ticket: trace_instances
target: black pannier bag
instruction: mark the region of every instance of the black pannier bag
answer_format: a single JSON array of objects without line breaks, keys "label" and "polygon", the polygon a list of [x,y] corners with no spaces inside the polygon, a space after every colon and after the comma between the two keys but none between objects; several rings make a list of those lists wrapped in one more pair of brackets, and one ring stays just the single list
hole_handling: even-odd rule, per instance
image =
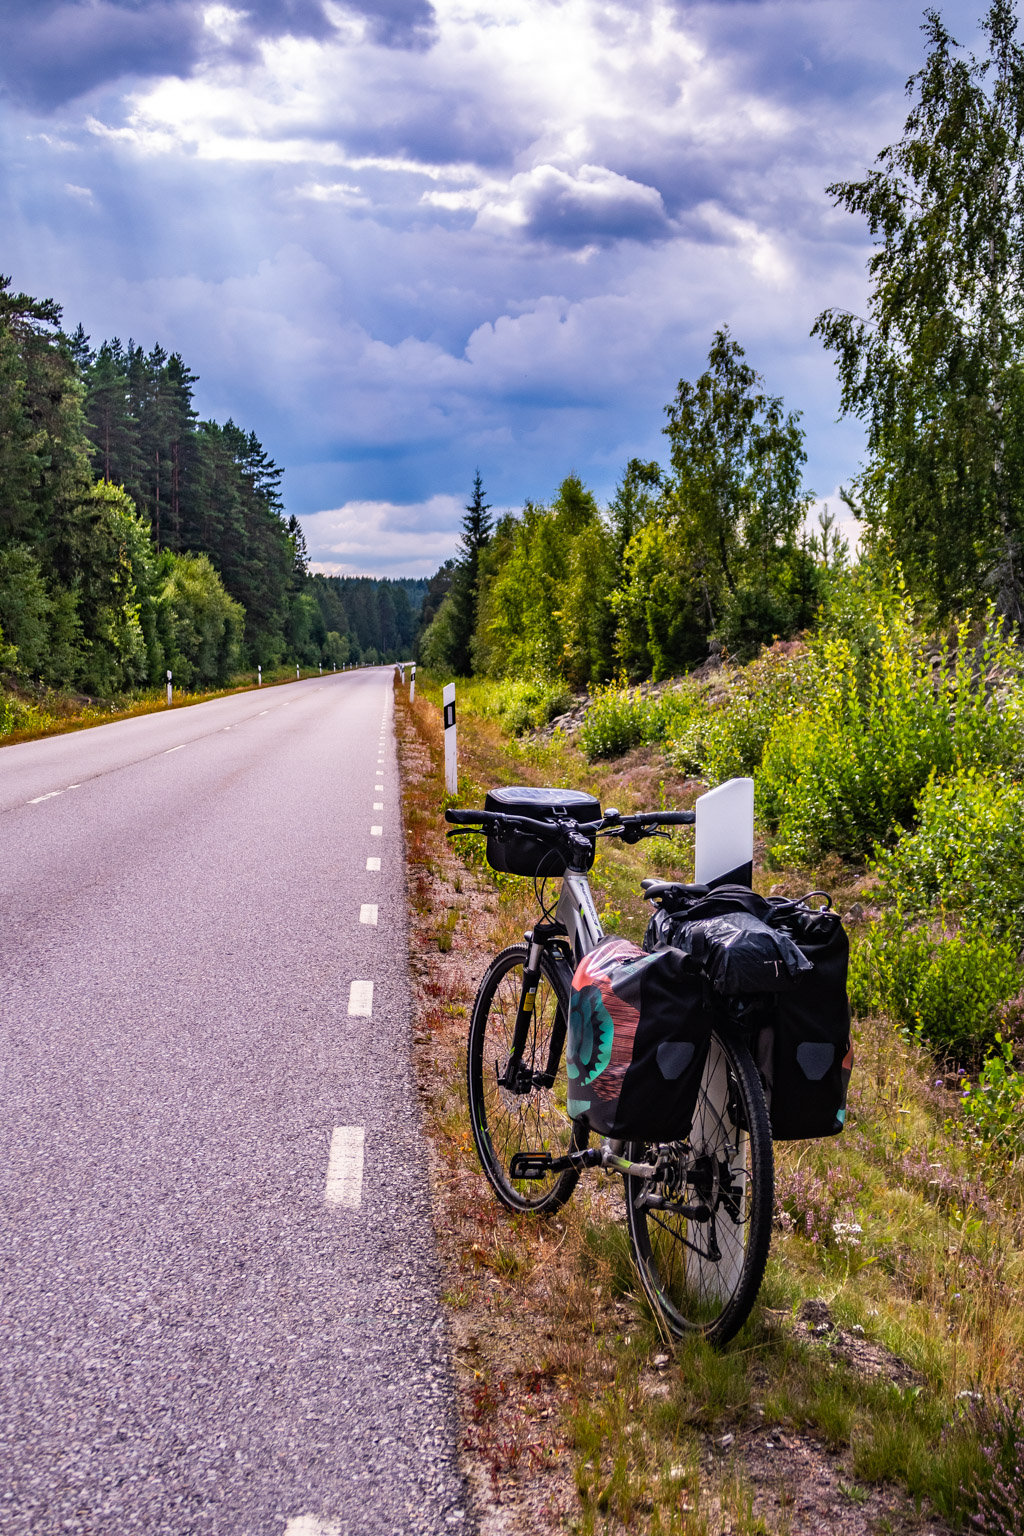
[{"label": "black pannier bag", "polygon": [[779,1141],[830,1136],[841,1132],[845,1123],[848,1085],[853,1063],[851,1020],[847,991],[849,940],[837,913],[805,910],[786,919],[790,934],[814,967],[793,991],[775,996],[772,1009],[755,1043],[755,1057],[765,1082],[774,1139]]},{"label": "black pannier bag", "polygon": [[[741,928],[740,918],[759,922],[798,949],[808,966],[783,980],[781,973],[754,987],[715,986],[724,1006],[753,1005],[742,1011],[752,1035],[752,1048],[764,1082],[774,1139],[785,1140],[826,1137],[844,1129],[848,1083],[853,1062],[847,983],[849,945],[840,917],[831,910],[814,911],[803,901],[761,897],[745,887],[721,886],[706,894],[666,892],[646,931],[644,948],[655,951],[666,944],[681,948],[712,974],[708,961],[715,961],[728,980],[728,968],[722,964],[723,945],[714,956],[705,940],[687,938],[691,927],[701,933],[730,922]],[[733,977],[739,978],[743,939],[759,930],[748,928],[733,941]]]},{"label": "black pannier bag", "polygon": [[706,982],[690,970],[686,958],[671,948],[648,954],[627,940],[608,937],[582,960],[573,977],[567,1043],[568,1113],[602,1135],[622,1140],[671,1141],[688,1135],[707,1054],[713,1020],[712,1010],[706,1005]]},{"label": "black pannier bag", "polygon": [[[584,824],[600,821],[602,812],[599,801],[585,792],[565,789],[525,786],[510,786],[488,790],[484,805],[486,810],[539,820],[549,820],[560,816],[569,817]],[[564,855],[549,842],[516,832],[506,841],[500,841],[492,832],[487,835],[486,858],[491,868],[499,872],[525,876],[561,876],[566,870]],[[576,868],[588,869],[593,865],[593,851],[588,859],[577,860]]]}]

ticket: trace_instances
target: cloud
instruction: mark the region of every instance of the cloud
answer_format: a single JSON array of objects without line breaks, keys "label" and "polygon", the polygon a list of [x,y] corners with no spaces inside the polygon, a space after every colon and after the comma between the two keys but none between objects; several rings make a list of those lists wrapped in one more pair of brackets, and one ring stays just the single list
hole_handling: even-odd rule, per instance
[{"label": "cloud", "polygon": [[660,193],[654,187],[642,185],[603,166],[583,164],[575,171],[563,170],[547,163],[512,177],[505,187],[496,184],[469,191],[429,191],[423,201],[451,209],[476,207],[476,227],[485,232],[518,234],[574,249],[624,239],[643,241],[667,237],[672,232]]},{"label": "cloud", "polygon": [[436,32],[431,0],[349,0],[334,6],[327,0],[235,0],[235,4],[210,4],[208,0],[5,0],[0,17],[0,85],[11,98],[46,113],[86,93],[124,78],[189,77],[205,62],[219,59],[249,64],[258,58],[261,41],[286,37],[324,41],[336,33],[339,18],[345,14],[363,22],[366,37],[385,48],[417,49],[429,46]]},{"label": "cloud", "polygon": [[[0,198],[6,265],[22,289],[56,296],[96,339],[116,334],[179,349],[199,376],[198,410],[252,427],[286,469],[287,506],[305,519],[318,561],[363,570],[424,570],[451,551],[476,466],[496,503],[548,498],[570,468],[607,496],[630,455],[664,456],[663,410],[679,379],[700,373],[714,329],[727,321],[771,390],[805,413],[812,487],[848,482],[863,448],[859,424],[837,421],[833,362],[807,334],[827,303],[863,311],[865,227],[832,207],[824,186],[862,171],[903,124],[905,79],[920,62],[917,8],[879,0],[536,0],[352,0],[229,0],[6,0],[0,23],[7,156]],[[970,35],[976,0],[945,0],[952,30]]]},{"label": "cloud", "polygon": [[351,501],[336,509],[305,516],[302,521],[313,570],[332,575],[430,575],[455,550],[464,509],[458,497],[437,494],[424,502],[402,505],[381,501]]}]

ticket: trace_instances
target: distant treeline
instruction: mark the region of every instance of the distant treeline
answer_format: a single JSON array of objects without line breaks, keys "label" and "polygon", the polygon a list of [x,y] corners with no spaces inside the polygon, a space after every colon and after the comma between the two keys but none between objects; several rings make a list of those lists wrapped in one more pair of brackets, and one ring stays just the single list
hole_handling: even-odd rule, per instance
[{"label": "distant treeline", "polygon": [[93,349],[81,326],[67,337],[58,305],[13,292],[9,278],[0,278],[0,670],[53,686],[106,696],[162,680],[167,667],[183,685],[222,682],[242,665],[373,663],[409,654],[428,582],[311,576],[299,521],[285,516],[280,487],[282,472],[255,435],[229,422],[201,421],[192,403],[196,379],[178,354],[113,340]]}]

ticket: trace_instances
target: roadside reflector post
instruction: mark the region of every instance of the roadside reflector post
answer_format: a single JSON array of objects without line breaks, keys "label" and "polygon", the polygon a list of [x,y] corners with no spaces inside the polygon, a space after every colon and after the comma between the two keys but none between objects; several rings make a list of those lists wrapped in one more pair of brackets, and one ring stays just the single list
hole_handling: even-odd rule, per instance
[{"label": "roadside reflector post", "polygon": [[298,681],[300,674],[300,670],[298,662],[296,665],[296,678]]},{"label": "roadside reflector post", "polygon": [[322,661],[319,665],[319,673],[322,677]]},{"label": "roadside reflector post", "polygon": [[728,883],[752,887],[754,830],[754,781],[750,778],[736,778],[728,781],[698,798],[695,804],[695,881],[700,884],[713,885]]},{"label": "roadside reflector post", "polygon": [[411,667],[410,681],[409,702],[414,702],[415,697],[416,675],[416,664],[412,662]]},{"label": "roadside reflector post", "polygon": [[455,688],[455,683],[449,683],[443,687],[443,711],[445,774],[445,789],[447,794],[456,796],[458,787]]},{"label": "roadside reflector post", "polygon": [[169,707],[172,703],[173,690],[172,677],[172,672],[169,668],[166,672],[167,686],[167,704]]},{"label": "roadside reflector post", "polygon": [[261,664],[258,664],[257,670],[258,674],[258,686],[262,686],[262,669]]}]

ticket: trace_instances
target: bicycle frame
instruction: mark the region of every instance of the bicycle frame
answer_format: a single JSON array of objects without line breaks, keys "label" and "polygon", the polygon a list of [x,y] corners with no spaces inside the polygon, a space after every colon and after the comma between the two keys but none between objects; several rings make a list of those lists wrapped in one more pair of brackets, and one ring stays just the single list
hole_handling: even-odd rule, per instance
[{"label": "bicycle frame", "polygon": [[555,914],[556,920],[564,926],[576,964],[593,949],[604,935],[586,874],[567,871],[562,879],[562,887]]}]

